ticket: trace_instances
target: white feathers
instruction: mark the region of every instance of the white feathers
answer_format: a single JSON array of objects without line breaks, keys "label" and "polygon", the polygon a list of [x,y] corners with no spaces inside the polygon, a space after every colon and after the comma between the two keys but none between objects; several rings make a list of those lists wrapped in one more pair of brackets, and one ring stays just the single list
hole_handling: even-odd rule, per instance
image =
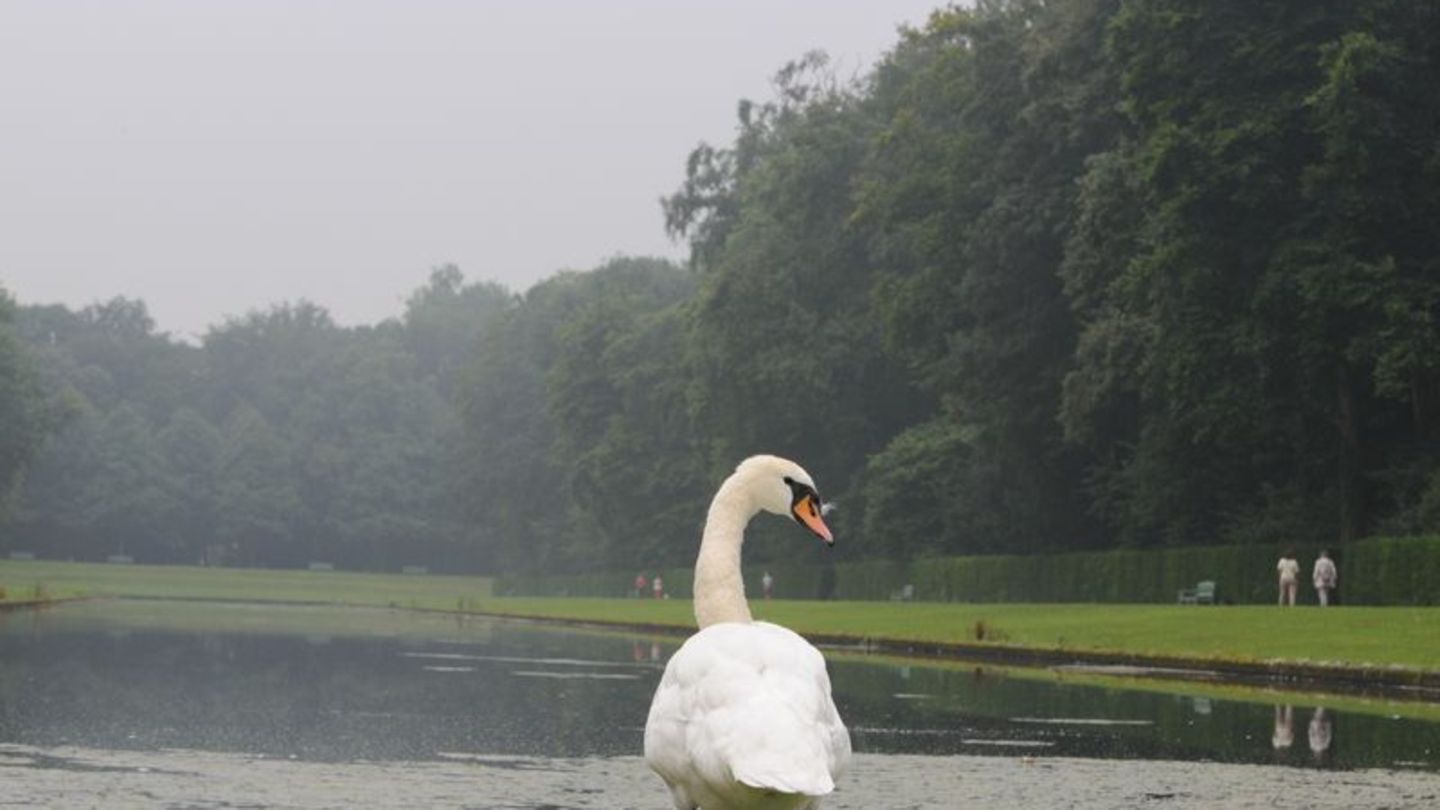
[{"label": "white feathers", "polygon": [[721,488],[712,504],[696,569],[696,610],[702,628],[670,659],[653,700],[645,732],[645,759],[669,786],[677,810],[740,808],[806,809],[819,807],[819,798],[830,793],[851,755],[849,736],[834,706],[824,660],[819,651],[791,630],[769,623],[750,621],[739,570],[739,552],[745,523],[759,510],[778,511],[771,502],[789,492],[784,477],[811,482],[799,465],[773,457],[754,457],[741,464]]},{"label": "white feathers", "polygon": [[764,622],[716,624],[692,636],[670,660],[652,704],[645,734],[645,758],[681,799],[676,808],[813,807],[814,799],[834,791],[834,781],[850,757],[849,738],[832,701],[829,681],[821,653],[790,630]]}]

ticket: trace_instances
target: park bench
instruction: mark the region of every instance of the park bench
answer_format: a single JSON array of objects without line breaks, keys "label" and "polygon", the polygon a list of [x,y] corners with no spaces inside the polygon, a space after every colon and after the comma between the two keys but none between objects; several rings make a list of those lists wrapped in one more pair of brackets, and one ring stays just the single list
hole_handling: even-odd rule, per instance
[{"label": "park bench", "polygon": [[1178,600],[1179,604],[1215,604],[1216,582],[1211,580],[1198,582],[1194,588],[1184,588],[1179,591]]}]

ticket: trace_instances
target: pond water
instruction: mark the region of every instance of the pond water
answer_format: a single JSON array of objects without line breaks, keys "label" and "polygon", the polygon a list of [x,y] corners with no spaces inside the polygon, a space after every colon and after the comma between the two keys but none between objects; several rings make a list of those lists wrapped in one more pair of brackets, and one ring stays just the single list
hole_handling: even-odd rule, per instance
[{"label": "pond water", "polygon": [[[188,749],[324,762],[440,759],[474,755],[601,757],[639,754],[648,704],[665,661],[679,640],[579,632],[544,625],[371,609],[138,601],[78,602],[37,613],[0,614],[0,744],[116,750]],[[1324,699],[1235,692],[1242,700],[1177,694],[1060,672],[899,661],[828,651],[837,705],[851,730],[857,753],[1210,761],[1340,769],[1381,767],[1440,771],[1440,723],[1396,716],[1383,705],[1325,705]]]}]

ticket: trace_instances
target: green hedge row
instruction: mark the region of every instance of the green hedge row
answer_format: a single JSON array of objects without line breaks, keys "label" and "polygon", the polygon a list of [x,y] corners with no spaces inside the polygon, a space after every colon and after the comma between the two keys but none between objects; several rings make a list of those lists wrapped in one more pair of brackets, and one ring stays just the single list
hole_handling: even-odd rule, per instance
[{"label": "green hedge row", "polygon": [[[923,559],[908,563],[874,561],[831,565],[769,565],[776,582],[776,595],[785,598],[829,598],[851,600],[881,600],[896,597],[906,584],[913,586],[914,599],[930,601],[995,602],[1175,602],[1179,590],[1202,580],[1215,580],[1221,602],[1264,603],[1276,600],[1276,563],[1284,547],[1279,544],[1096,552],[1030,556],[984,556]],[[1330,547],[1340,572],[1339,601],[1344,604],[1395,605],[1440,605],[1440,536],[1373,539]],[[547,577],[501,577],[496,584],[497,595],[622,597],[631,593],[635,572]],[[678,599],[690,597],[692,572],[687,568],[660,571],[667,594]],[[1319,547],[1301,549],[1296,545],[1302,569],[1301,601],[1314,601],[1308,575]],[[746,572],[747,593],[758,597],[763,567],[751,566]]]}]

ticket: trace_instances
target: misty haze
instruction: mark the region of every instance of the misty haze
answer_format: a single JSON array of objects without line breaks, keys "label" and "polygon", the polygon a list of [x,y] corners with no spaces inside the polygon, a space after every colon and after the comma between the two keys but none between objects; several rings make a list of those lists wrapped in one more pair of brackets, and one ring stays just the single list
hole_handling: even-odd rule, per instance
[{"label": "misty haze", "polygon": [[861,2],[85,2],[0,1],[0,797],[17,807],[898,808],[907,807],[1434,807],[1440,795],[1440,4],[1361,0],[1344,6],[1140,0]]}]

